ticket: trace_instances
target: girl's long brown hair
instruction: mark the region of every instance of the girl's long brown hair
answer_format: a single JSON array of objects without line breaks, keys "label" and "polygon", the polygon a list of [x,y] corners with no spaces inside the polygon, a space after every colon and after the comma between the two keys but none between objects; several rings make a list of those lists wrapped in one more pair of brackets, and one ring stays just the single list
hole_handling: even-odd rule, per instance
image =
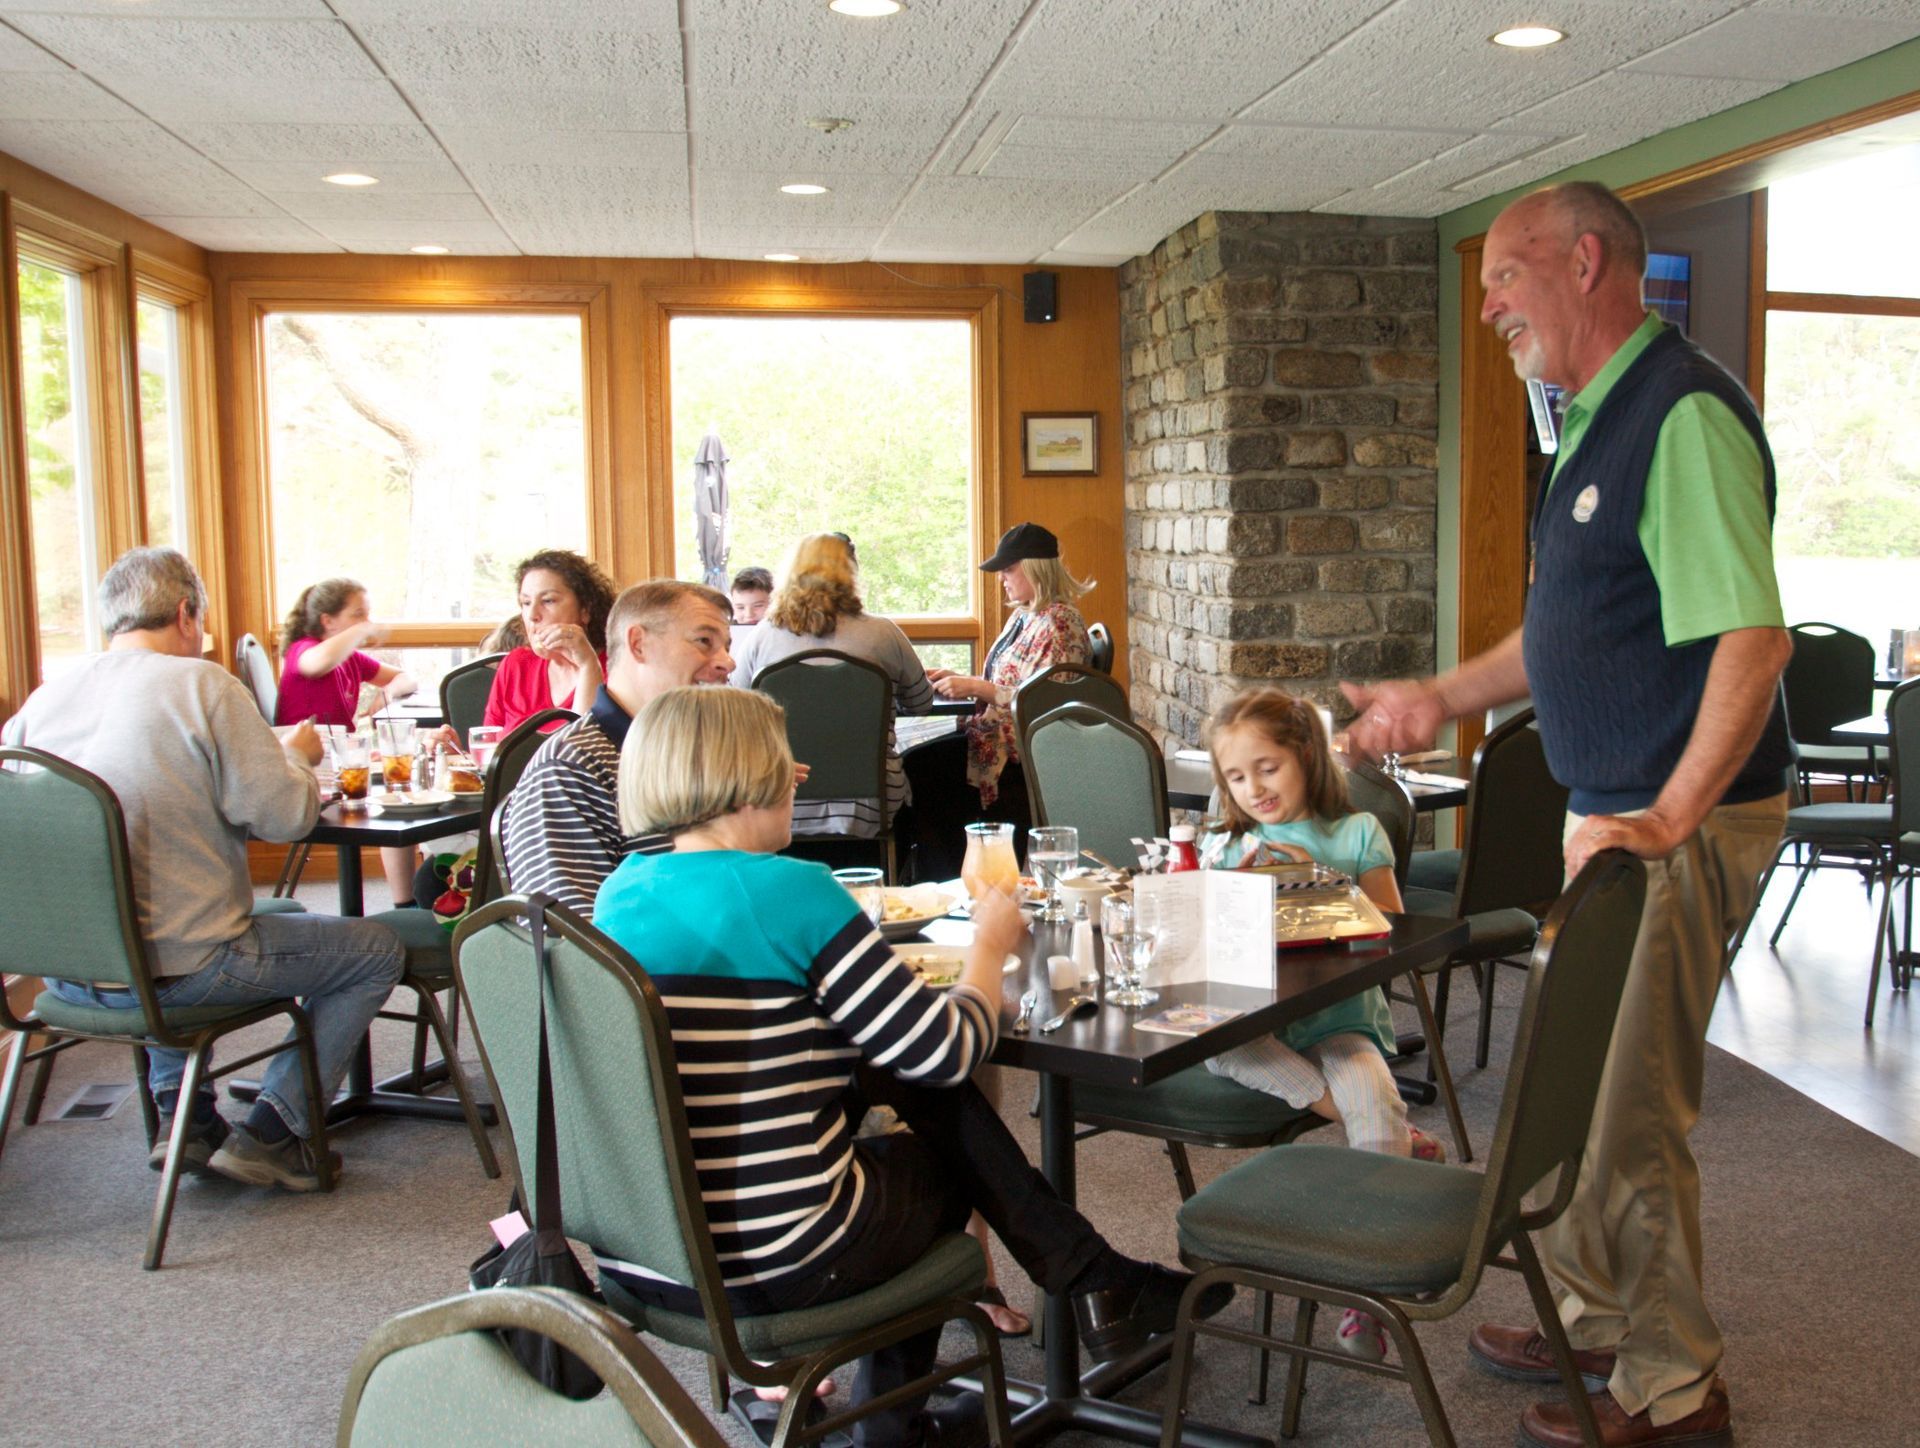
[{"label": "girl's long brown hair", "polygon": [[355,595],[365,592],[364,585],[350,578],[336,577],[312,584],[301,592],[282,624],[280,646],[283,653],[298,640],[320,638],[324,631],[323,616],[339,613],[347,607]]},{"label": "girl's long brown hair", "polygon": [[[1344,773],[1334,761],[1326,733],[1312,704],[1271,685],[1244,689],[1218,711],[1207,727],[1209,745],[1226,729],[1249,726],[1296,756],[1304,777],[1309,812],[1317,819],[1334,820],[1352,811]],[[1213,779],[1221,802],[1221,820],[1208,826],[1237,833],[1253,830],[1260,824],[1240,808],[1226,782],[1216,756],[1212,764]]]}]

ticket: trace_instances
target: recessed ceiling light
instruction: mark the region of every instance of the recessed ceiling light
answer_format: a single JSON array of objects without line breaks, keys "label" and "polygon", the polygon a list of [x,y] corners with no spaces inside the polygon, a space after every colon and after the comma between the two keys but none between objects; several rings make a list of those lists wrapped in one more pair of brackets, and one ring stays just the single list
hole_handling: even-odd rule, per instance
[{"label": "recessed ceiling light", "polygon": [[414,254],[428,256],[447,255],[450,249],[443,245],[433,244],[424,244],[411,247],[410,251]]},{"label": "recessed ceiling light", "polygon": [[895,14],[905,8],[904,0],[828,0],[828,8],[840,14],[857,18],[881,18]]},{"label": "recessed ceiling light", "polygon": [[825,194],[830,190],[825,186],[814,183],[790,183],[782,185],[779,189],[784,193],[792,195],[809,196]]},{"label": "recessed ceiling light", "polygon": [[1565,33],[1550,27],[1538,25],[1521,25],[1504,30],[1490,37],[1493,43],[1512,48],[1539,48],[1565,40]]},{"label": "recessed ceiling light", "polygon": [[764,255],[764,260],[771,262],[780,262],[784,263],[797,262],[800,258],[796,254],[780,252],[782,253],[769,253]]},{"label": "recessed ceiling light", "polygon": [[378,184],[378,178],[363,173],[351,172],[340,172],[327,175],[321,179],[329,183],[346,187],[362,187]]}]

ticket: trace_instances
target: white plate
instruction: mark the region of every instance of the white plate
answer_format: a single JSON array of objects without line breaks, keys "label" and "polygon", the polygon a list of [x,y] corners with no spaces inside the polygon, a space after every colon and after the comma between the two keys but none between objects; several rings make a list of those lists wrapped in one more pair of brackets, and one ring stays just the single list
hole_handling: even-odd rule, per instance
[{"label": "white plate", "polygon": [[406,815],[424,815],[436,811],[457,797],[452,793],[433,790],[421,790],[408,793],[384,792],[370,794],[366,803],[384,814],[399,816]]},{"label": "white plate", "polygon": [[917,933],[932,921],[943,917],[951,910],[957,897],[930,886],[890,887],[883,892],[887,901],[903,903],[913,909],[911,914],[897,918],[883,920],[878,927],[882,936],[890,940],[901,940]]},{"label": "white plate", "polygon": [[[957,982],[965,966],[969,947],[931,944],[917,942],[895,947],[895,954],[921,978],[922,983],[936,989],[945,989]],[[1009,954],[1003,967],[1003,974],[1010,974],[1020,968],[1020,956]]]}]

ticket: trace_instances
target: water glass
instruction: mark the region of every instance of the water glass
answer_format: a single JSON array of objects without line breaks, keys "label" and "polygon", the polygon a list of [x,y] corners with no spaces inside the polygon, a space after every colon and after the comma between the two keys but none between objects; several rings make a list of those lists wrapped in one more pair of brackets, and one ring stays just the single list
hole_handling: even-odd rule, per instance
[{"label": "water glass", "polygon": [[878,926],[884,915],[884,872],[876,868],[845,868],[832,871],[833,878],[843,886],[872,923]]},{"label": "water glass", "polygon": [[1078,832],[1076,827],[1046,826],[1029,829],[1027,859],[1040,885],[1048,891],[1046,904],[1035,919],[1048,923],[1061,923],[1069,918],[1060,894],[1060,876],[1074,865],[1079,856]]},{"label": "water glass", "polygon": [[484,775],[488,760],[508,731],[502,726],[475,725],[468,732],[468,752],[473,760],[476,771]]},{"label": "water glass", "polygon": [[1144,929],[1136,918],[1134,904],[1128,897],[1113,895],[1101,901],[1101,937],[1106,960],[1108,984],[1104,999],[1109,1003],[1124,1006],[1149,1005],[1158,999],[1157,992],[1146,990],[1143,985],[1145,970],[1150,965],[1157,936],[1153,931]]}]

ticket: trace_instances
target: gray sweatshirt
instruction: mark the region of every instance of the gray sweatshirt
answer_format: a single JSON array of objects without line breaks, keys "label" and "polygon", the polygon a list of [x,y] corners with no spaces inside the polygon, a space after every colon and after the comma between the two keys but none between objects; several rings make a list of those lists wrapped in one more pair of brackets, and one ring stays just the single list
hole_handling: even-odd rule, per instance
[{"label": "gray sweatshirt", "polygon": [[153,968],[159,977],[191,974],[247,928],[253,896],[246,855],[247,836],[281,842],[299,839],[312,830],[319,808],[314,772],[304,759],[284,750],[243,685],[215,663],[136,649],[103,652],[36,690],[0,733],[5,742],[51,752],[101,777],[116,792],[126,819],[138,924],[154,948]]}]

